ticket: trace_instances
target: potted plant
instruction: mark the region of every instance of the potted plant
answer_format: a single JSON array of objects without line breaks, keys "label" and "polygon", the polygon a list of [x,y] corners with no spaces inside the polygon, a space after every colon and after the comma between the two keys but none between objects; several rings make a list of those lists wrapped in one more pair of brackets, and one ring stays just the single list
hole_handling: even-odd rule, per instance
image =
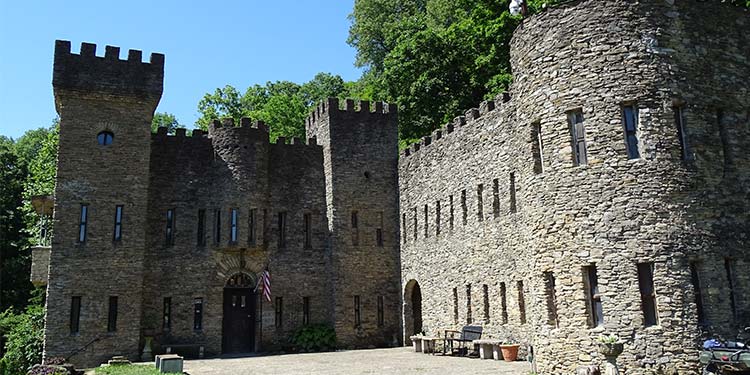
[{"label": "potted plant", "polygon": [[617,335],[602,335],[598,337],[599,347],[600,352],[606,357],[617,357],[623,352],[624,348],[624,344]]},{"label": "potted plant", "polygon": [[518,356],[518,351],[521,344],[514,342],[510,341],[506,341],[499,345],[500,347],[503,359],[507,362],[512,362],[517,360]]}]

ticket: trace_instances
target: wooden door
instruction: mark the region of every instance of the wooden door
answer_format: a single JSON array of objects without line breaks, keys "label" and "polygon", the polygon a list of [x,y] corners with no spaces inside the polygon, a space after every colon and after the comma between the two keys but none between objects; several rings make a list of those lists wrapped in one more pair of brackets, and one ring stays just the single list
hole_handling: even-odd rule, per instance
[{"label": "wooden door", "polygon": [[224,288],[223,340],[224,353],[248,353],[254,351],[255,335],[255,295],[251,288]]}]

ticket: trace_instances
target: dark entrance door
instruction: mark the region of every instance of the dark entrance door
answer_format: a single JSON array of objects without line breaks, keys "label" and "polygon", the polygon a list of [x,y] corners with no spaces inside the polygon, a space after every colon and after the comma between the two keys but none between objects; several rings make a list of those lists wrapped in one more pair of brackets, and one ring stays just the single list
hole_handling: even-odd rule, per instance
[{"label": "dark entrance door", "polygon": [[223,353],[245,353],[254,351],[255,335],[255,295],[252,288],[248,287],[239,287],[243,284],[228,285],[224,290],[223,339]]}]

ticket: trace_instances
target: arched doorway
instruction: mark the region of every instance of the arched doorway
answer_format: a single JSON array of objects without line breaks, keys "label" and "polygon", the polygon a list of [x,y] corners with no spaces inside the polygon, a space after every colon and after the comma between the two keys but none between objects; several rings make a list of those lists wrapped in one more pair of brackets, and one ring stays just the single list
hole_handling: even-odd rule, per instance
[{"label": "arched doorway", "polygon": [[222,353],[248,353],[255,351],[255,336],[256,294],[254,293],[255,281],[254,277],[244,273],[238,273],[229,278],[224,288],[223,305],[223,328]]},{"label": "arched doorway", "polygon": [[410,280],[406,285],[404,295],[404,341],[407,346],[410,342],[409,337],[418,334],[422,332],[422,296],[420,286],[416,280]]}]

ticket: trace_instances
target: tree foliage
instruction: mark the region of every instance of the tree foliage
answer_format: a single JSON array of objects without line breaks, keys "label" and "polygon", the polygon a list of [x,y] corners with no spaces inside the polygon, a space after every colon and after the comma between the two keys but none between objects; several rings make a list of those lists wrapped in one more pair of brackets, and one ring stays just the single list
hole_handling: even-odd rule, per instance
[{"label": "tree foliage", "polygon": [[176,129],[182,127],[178,121],[174,114],[163,112],[156,112],[153,117],[152,121],[151,128],[152,133],[156,133],[159,127],[163,127],[167,128],[167,134],[171,135],[175,134]]},{"label": "tree foliage", "polygon": [[351,89],[354,85],[345,82],[340,76],[327,73],[319,73],[311,80],[303,84],[299,84],[287,81],[268,82],[264,85],[251,85],[243,94],[233,86],[228,85],[204,96],[198,104],[198,109],[201,115],[196,124],[200,128],[206,130],[212,120],[228,117],[232,118],[237,122],[244,117],[262,121],[269,125],[271,141],[275,141],[277,137],[298,137],[305,138],[304,121],[313,106],[327,97],[342,97],[351,96]]},{"label": "tree foliage", "polygon": [[36,289],[33,297],[29,304],[22,313],[16,313],[12,308],[0,313],[0,332],[6,339],[4,356],[0,359],[0,375],[25,375],[31,366],[40,363],[42,358],[44,318],[45,312],[42,300],[44,289]]}]

